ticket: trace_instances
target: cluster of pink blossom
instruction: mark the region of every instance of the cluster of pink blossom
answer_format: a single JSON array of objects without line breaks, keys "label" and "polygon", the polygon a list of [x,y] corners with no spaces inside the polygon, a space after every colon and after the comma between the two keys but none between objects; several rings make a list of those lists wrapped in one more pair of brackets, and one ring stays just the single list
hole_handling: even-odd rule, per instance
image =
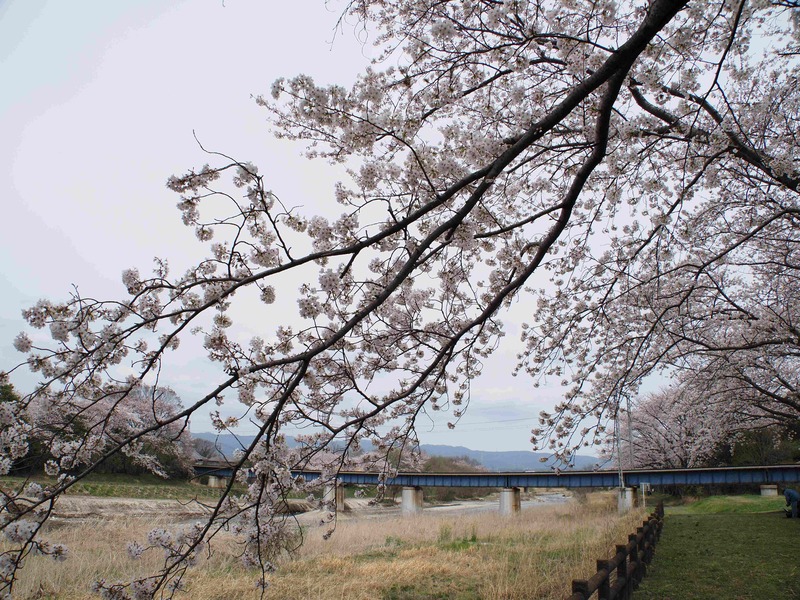
[{"label": "cluster of pink blossom", "polygon": [[[347,4],[345,19],[368,20],[382,54],[349,88],[319,85],[306,75],[275,81],[270,98],[257,98],[269,110],[277,136],[306,142],[310,154],[346,164],[351,177],[332,192],[346,213],[309,215],[266,189],[256,166],[227,159],[169,180],[184,222],[208,248],[208,255],[181,275],[172,276],[160,260],[149,277],[129,268],[122,275],[128,298],[105,302],[74,295],[67,303],[40,302],[24,314],[34,329],[50,328],[52,349],[23,333],[14,342],[44,383],[21,403],[36,416],[27,422],[0,411],[1,468],[9,468],[36,434],[54,447],[48,470],[59,480],[32,503],[42,507],[107,458],[121,452],[159,473],[158,453],[176,446],[192,415],[209,409],[218,430],[232,429],[244,417],[259,424],[257,437],[230,461],[237,478],[255,474],[246,494],[234,500],[229,485],[208,522],[186,536],[154,530],[146,543],[129,545],[132,557],[156,546],[167,555],[161,574],[128,583],[98,583],[95,590],[108,599],[174,595],[203,544],[227,524],[240,536],[243,562],[260,567],[260,587],[281,554],[299,542],[297,529],[276,509],[285,493],[316,491],[355,459],[364,440],[381,452],[361,459],[389,477],[388,453],[413,451],[416,419],[427,410],[448,411],[454,428],[469,405],[485,360],[503,340],[501,312],[522,297],[534,295],[519,365],[539,382],[549,377],[565,382],[567,398],[543,416],[533,439],[565,458],[583,443],[602,443],[623,398],[659,369],[690,369],[726,380],[728,394],[741,382],[769,391],[758,410],[776,412],[790,403],[793,385],[796,293],[780,278],[796,282],[797,147],[800,97],[796,83],[797,35],[790,6],[755,3],[590,0],[522,1],[361,0]],[[184,409],[164,401],[162,386],[150,387],[182,337],[197,335],[224,377]],[[268,307],[260,317],[261,337],[247,340],[236,326],[238,293],[249,286]],[[3,526],[26,553],[38,531],[24,529],[33,510],[6,517]],[[242,417],[226,417],[215,411],[232,390],[241,402]],[[299,425],[314,431],[290,451],[281,435]],[[315,483],[292,476],[292,470],[315,463],[325,471]],[[18,554],[2,565],[4,590],[12,588]],[[293,275],[306,283],[293,292],[286,284]],[[756,35],[771,43],[749,44]]]}]

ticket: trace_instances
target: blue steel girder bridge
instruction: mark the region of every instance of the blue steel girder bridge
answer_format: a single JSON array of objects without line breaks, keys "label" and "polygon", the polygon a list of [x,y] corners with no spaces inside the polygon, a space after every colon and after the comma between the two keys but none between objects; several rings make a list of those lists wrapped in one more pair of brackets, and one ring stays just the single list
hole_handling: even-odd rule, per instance
[{"label": "blue steel girder bridge", "polygon": [[[519,491],[523,488],[621,488],[621,502],[633,502],[632,491],[626,500],[624,490],[649,486],[686,485],[743,484],[771,486],[771,493],[777,493],[776,485],[800,482],[800,464],[785,465],[645,470],[623,470],[622,477],[624,482],[621,486],[619,470],[521,472],[441,473],[400,472],[384,481],[385,485],[402,487],[402,511],[409,513],[417,512],[422,507],[422,490],[426,487],[470,487],[501,488],[500,505],[501,512],[516,512],[519,508]],[[341,471],[336,476],[337,488],[329,490],[338,505],[343,504],[343,496],[340,492],[343,485],[377,485],[382,482],[380,474],[371,472]],[[230,477],[233,469],[223,461],[205,461],[194,466],[197,476],[207,475],[216,481]],[[292,472],[311,480],[321,477],[320,471],[300,470]]]},{"label": "blue steel girder bridge", "polygon": [[[402,472],[386,480],[385,485],[423,487],[487,487],[508,488],[512,487],[533,488],[620,487],[619,470],[593,471],[444,473],[422,473]],[[626,470],[622,471],[625,487],[640,487],[643,482],[653,486],[672,485],[751,484],[775,484],[800,481],[800,464],[770,466],[643,470]],[[358,485],[378,485],[380,476],[376,473],[362,472],[340,472],[337,476],[338,483]],[[317,479],[321,474],[317,471],[295,471],[295,475],[302,475],[308,480]]]}]

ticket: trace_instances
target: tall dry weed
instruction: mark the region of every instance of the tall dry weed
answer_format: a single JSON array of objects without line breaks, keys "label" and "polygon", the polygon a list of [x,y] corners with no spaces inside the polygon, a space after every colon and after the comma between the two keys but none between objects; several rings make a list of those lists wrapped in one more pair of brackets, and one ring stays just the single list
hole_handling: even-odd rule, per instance
[{"label": "tall dry weed", "polygon": [[[422,514],[413,518],[392,517],[362,518],[340,521],[332,538],[324,541],[322,528],[303,527],[304,544],[293,559],[285,561],[272,580],[268,597],[282,599],[383,599],[392,600],[432,598],[507,600],[564,597],[572,578],[584,578],[593,573],[596,559],[611,556],[614,544],[623,542],[644,517],[641,512],[618,517],[612,496],[593,494],[584,503],[534,507],[510,518],[493,512],[443,515]],[[146,556],[138,562],[130,561],[124,549],[127,541],[143,538],[158,523],[116,520],[61,527],[52,536],[69,545],[73,555],[62,564],[41,558],[30,559],[23,572],[15,598],[81,600],[93,598],[88,587],[97,578],[113,581],[159,567],[158,555]],[[195,600],[223,600],[257,598],[254,573],[239,565],[231,538],[218,538],[214,554],[192,572],[186,597]]]}]

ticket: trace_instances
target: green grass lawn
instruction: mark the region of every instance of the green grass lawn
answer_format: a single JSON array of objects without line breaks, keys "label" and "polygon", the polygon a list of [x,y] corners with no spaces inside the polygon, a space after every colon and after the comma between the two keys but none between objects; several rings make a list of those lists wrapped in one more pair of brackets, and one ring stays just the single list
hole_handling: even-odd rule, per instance
[{"label": "green grass lawn", "polygon": [[734,495],[736,496],[711,496],[699,499],[690,503],[667,508],[668,514],[694,514],[765,513],[779,511],[786,506],[784,496]]},{"label": "green grass lawn", "polygon": [[785,518],[782,508],[784,504],[783,497],[737,496],[718,496],[703,499],[689,505],[668,509],[661,539],[657,545],[655,558],[640,588],[634,595],[635,600],[734,599],[800,599],[800,521]]}]

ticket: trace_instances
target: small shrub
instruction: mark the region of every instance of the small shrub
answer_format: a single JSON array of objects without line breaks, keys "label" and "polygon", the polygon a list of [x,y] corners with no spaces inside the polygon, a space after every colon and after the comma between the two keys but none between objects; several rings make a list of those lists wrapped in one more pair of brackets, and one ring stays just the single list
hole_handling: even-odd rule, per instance
[{"label": "small shrub", "polygon": [[440,525],[439,530],[438,538],[438,542],[443,543],[449,542],[452,538],[452,526],[446,523]]}]

